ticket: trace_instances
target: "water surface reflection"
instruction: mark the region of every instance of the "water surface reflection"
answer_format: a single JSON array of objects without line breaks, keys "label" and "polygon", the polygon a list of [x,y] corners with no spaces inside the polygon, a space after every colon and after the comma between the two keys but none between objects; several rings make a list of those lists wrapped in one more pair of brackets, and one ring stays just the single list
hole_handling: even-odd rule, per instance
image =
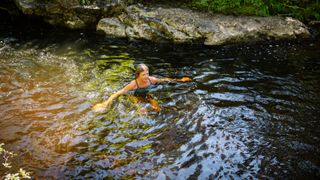
[{"label": "water surface reflection", "polygon": [[[280,42],[238,46],[211,47],[155,45],[106,39],[100,36],[84,32],[71,32],[67,33],[52,29],[45,38],[36,36],[26,37],[2,33],[0,47],[0,115],[0,141],[7,143],[6,147],[20,153],[22,160],[18,162],[28,170],[33,171],[35,177],[64,179],[69,178],[91,178],[100,179],[111,177],[116,179],[132,177],[146,179],[184,179],[249,178],[302,177],[317,178],[320,172],[319,145],[319,108],[320,104],[319,83],[320,68],[319,52],[320,44],[311,42],[297,43]],[[159,112],[150,112],[147,116],[136,113],[136,107],[127,96],[122,96],[113,104],[112,109],[103,113],[96,113],[91,110],[92,105],[102,100],[133,79],[133,63],[147,63],[152,75],[163,77],[176,77],[189,76],[193,78],[193,82],[181,84],[175,83],[159,85],[152,93],[159,101],[163,110]]]}]

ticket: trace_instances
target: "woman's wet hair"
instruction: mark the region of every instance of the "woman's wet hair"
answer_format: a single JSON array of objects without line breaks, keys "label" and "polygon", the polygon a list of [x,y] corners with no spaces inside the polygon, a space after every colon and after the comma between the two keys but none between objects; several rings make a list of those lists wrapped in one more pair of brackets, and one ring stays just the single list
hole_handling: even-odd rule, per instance
[{"label": "woman's wet hair", "polygon": [[135,66],[135,77],[137,78],[141,72],[146,71],[144,70],[149,70],[147,66],[144,64],[139,64]]}]

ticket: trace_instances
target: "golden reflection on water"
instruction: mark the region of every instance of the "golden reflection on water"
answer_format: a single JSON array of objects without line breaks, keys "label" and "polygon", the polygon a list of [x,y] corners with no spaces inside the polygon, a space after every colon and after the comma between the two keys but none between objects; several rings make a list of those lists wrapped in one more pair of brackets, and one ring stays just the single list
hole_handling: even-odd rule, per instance
[{"label": "golden reflection on water", "polygon": [[[18,52],[19,56],[4,53],[0,55],[6,58],[0,66],[2,70],[0,76],[1,80],[0,93],[1,97],[0,112],[3,118],[0,125],[3,129],[0,133],[0,139],[11,145],[11,147],[22,154],[22,165],[32,169],[47,168],[68,163],[78,154],[84,151],[90,153],[94,158],[111,162],[110,167],[114,169],[130,164],[134,164],[144,152],[149,151],[153,143],[148,138],[156,136],[158,132],[144,134],[151,126],[131,121],[140,116],[136,112],[136,107],[127,96],[118,99],[126,105],[120,104],[105,115],[101,114],[102,120],[97,120],[97,115],[90,113],[93,103],[100,101],[105,92],[112,93],[112,89],[115,89],[132,77],[133,61],[126,53],[118,56],[110,56],[102,55],[99,60],[78,65],[71,59],[56,56],[47,52],[45,57],[43,54],[28,53],[24,51]],[[129,176],[136,173],[130,166],[128,173]],[[129,146],[128,154],[124,156],[123,151]],[[104,122],[109,122],[113,124],[107,128]],[[95,133],[103,128],[103,132]],[[139,166],[140,162],[132,166]],[[57,173],[52,176],[57,177]]]}]

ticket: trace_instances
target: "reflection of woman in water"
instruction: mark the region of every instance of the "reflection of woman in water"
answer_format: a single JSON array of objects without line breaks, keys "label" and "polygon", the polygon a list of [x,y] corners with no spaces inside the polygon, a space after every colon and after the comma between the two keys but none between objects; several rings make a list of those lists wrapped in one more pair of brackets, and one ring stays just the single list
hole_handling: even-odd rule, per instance
[{"label": "reflection of woman in water", "polygon": [[149,90],[154,84],[162,82],[187,82],[192,80],[188,77],[184,77],[180,79],[164,78],[158,78],[151,76],[149,76],[149,71],[148,67],[144,64],[138,64],[136,67],[136,76],[135,80],[133,80],[127,85],[122,89],[111,95],[107,100],[102,103],[98,104],[93,107],[93,109],[98,111],[103,110],[109,106],[115,98],[116,98],[120,95],[125,94],[130,91],[134,91],[134,95],[138,99],[143,100],[149,102],[154,110],[159,111],[161,110],[157,101],[152,98],[151,95],[148,94]]}]

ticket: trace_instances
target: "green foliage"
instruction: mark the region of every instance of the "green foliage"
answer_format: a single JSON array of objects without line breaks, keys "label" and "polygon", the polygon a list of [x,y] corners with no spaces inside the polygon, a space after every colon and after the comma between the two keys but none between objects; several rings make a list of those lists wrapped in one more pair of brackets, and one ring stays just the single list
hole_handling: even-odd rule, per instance
[{"label": "green foliage", "polygon": [[268,15],[268,7],[265,5],[263,0],[193,0],[192,3],[193,6],[198,8],[205,9],[215,12],[229,14],[244,14],[257,15],[261,15],[263,16]]},{"label": "green foliage", "polygon": [[302,1],[294,0],[271,0],[267,2],[270,9],[271,14],[277,14],[295,17],[300,19],[303,20],[320,20],[319,16],[320,10],[320,5],[319,0],[313,1],[315,0],[306,0]]},{"label": "green foliage", "polygon": [[78,0],[80,5],[89,5],[93,3],[95,1],[93,0]]},{"label": "green foliage", "polygon": [[192,3],[190,5],[197,8],[219,13],[228,14],[241,15],[239,14],[264,16],[275,15],[289,16],[297,18],[304,21],[313,20],[320,20],[320,5],[319,0],[305,0],[301,1],[297,0],[267,0],[269,1],[263,0],[192,0]]},{"label": "green foliage", "polygon": [[109,4],[116,3],[122,3],[129,4],[141,2],[143,0],[125,0],[119,1],[121,0],[116,1],[112,0],[78,0],[79,4],[82,5],[91,5],[97,3]]},{"label": "green foliage", "polygon": [[[26,172],[26,171],[20,168],[20,170],[16,173],[7,173],[5,177],[3,178],[6,180],[14,180],[27,179],[31,179],[30,174],[30,172]],[[4,160],[4,162],[2,164],[4,167],[8,169],[12,168],[11,164],[9,160],[13,157],[17,155],[13,153],[9,151],[8,151],[3,148],[4,144],[2,143],[0,143],[0,156],[1,154]]]},{"label": "green foliage", "polygon": [[8,174],[5,176],[5,180],[14,180],[27,179],[31,179],[30,174],[31,173],[27,172],[24,170],[20,168],[19,172],[12,174]]}]

